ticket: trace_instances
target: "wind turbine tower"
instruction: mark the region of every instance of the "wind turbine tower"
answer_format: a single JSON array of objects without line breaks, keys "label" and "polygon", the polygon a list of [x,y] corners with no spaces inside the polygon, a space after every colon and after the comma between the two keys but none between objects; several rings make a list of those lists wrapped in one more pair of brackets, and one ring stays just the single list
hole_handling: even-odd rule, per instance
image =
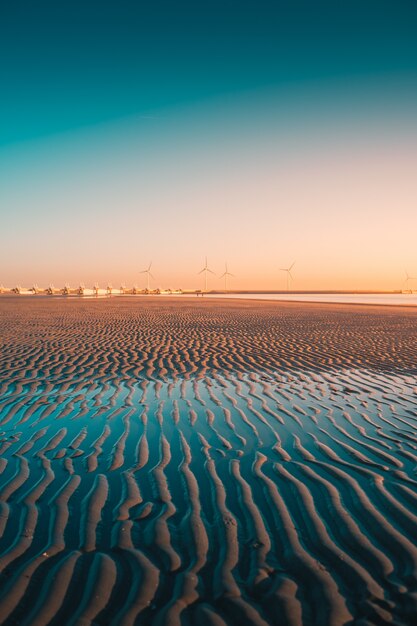
[{"label": "wind turbine tower", "polygon": [[410,281],[417,280],[417,278],[415,277],[410,276],[406,270],[405,272],[406,278],[404,282],[405,291],[406,290],[408,290],[412,291],[412,289],[408,287]]},{"label": "wind turbine tower", "polygon": [[209,291],[208,290],[208,273],[214,274],[214,273],[210,268],[209,270],[208,264],[207,257],[205,257],[205,265],[203,268],[198,274],[202,274],[204,271],[205,275],[205,292]]},{"label": "wind turbine tower", "polygon": [[228,276],[233,277],[234,277],[234,275],[228,271],[228,266],[226,261],[225,266],[225,272],[218,278],[224,278],[225,282],[225,292],[227,292],[227,282]]},{"label": "wind turbine tower", "polygon": [[144,270],[139,272],[140,273],[142,274],[143,273],[147,275],[147,289],[149,292],[150,288],[150,277],[154,280],[155,280],[154,277],[151,272],[152,260],[149,264],[148,268]]},{"label": "wind turbine tower", "polygon": [[293,275],[292,277],[291,271],[295,264],[295,261],[294,261],[289,268],[280,268],[280,271],[282,271],[286,272],[287,282],[286,281],[287,287],[287,292],[289,291],[290,281],[291,280],[293,280]]}]

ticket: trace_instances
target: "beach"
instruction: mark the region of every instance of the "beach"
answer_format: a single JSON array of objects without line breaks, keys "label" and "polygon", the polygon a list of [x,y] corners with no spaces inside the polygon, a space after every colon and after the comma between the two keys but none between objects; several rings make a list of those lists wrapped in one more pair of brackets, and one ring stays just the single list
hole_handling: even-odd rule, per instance
[{"label": "beach", "polygon": [[417,308],[406,307],[175,297],[87,299],[0,297],[0,624],[207,626],[277,625],[412,624],[417,614]]}]

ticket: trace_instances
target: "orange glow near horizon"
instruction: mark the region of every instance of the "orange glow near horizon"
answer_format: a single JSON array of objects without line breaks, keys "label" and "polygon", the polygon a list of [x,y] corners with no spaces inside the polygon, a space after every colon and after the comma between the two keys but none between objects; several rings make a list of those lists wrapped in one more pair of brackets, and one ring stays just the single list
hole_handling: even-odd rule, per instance
[{"label": "orange glow near horizon", "polygon": [[230,123],[230,116],[221,121],[202,115],[190,121],[185,114],[174,119],[155,121],[156,130],[143,129],[140,123],[127,122],[16,147],[0,154],[0,203],[6,208],[2,231],[9,234],[0,251],[1,270],[0,283],[11,287],[15,285],[80,283],[146,286],[146,278],[140,271],[153,261],[151,287],[192,289],[204,287],[204,277],[198,274],[206,256],[215,275],[209,275],[208,289],[222,289],[225,282],[217,277],[223,273],[226,260],[230,271],[229,290],[285,290],[287,276],[280,270],[295,261],[291,286],[294,290],[398,290],[404,285],[405,271],[417,277],[416,232],[417,165],[416,128],[383,129],[379,122],[367,127],[362,121],[341,127],[314,120],[302,127],[265,124],[246,127],[243,121]]}]

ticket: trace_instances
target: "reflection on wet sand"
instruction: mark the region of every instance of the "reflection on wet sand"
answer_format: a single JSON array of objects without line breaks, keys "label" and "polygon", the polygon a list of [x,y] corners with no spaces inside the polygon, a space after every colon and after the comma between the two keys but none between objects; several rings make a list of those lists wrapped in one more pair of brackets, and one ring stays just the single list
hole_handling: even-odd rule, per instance
[{"label": "reflection on wet sand", "polygon": [[279,624],[410,623],[417,610],[417,485],[415,474],[417,455],[416,343],[415,314],[409,311],[298,305],[194,301],[100,302],[20,302],[2,301],[1,331],[0,468],[0,616],[5,624]]}]

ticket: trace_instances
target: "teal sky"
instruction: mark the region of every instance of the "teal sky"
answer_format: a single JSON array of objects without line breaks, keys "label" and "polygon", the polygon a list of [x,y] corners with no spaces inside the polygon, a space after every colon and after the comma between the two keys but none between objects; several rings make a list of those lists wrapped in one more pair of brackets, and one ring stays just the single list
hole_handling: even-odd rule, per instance
[{"label": "teal sky", "polygon": [[105,280],[139,282],[137,270],[151,258],[159,266],[158,283],[178,282],[193,287],[194,268],[207,253],[220,273],[226,257],[236,270],[236,287],[281,288],[279,267],[299,258],[298,288],[335,288],[342,286],[397,287],[405,268],[417,272],[410,231],[399,225],[417,226],[412,206],[415,199],[417,72],[417,4],[411,1],[289,2],[122,2],[13,2],[0,4],[0,213],[5,242],[0,253],[0,283]]}]

